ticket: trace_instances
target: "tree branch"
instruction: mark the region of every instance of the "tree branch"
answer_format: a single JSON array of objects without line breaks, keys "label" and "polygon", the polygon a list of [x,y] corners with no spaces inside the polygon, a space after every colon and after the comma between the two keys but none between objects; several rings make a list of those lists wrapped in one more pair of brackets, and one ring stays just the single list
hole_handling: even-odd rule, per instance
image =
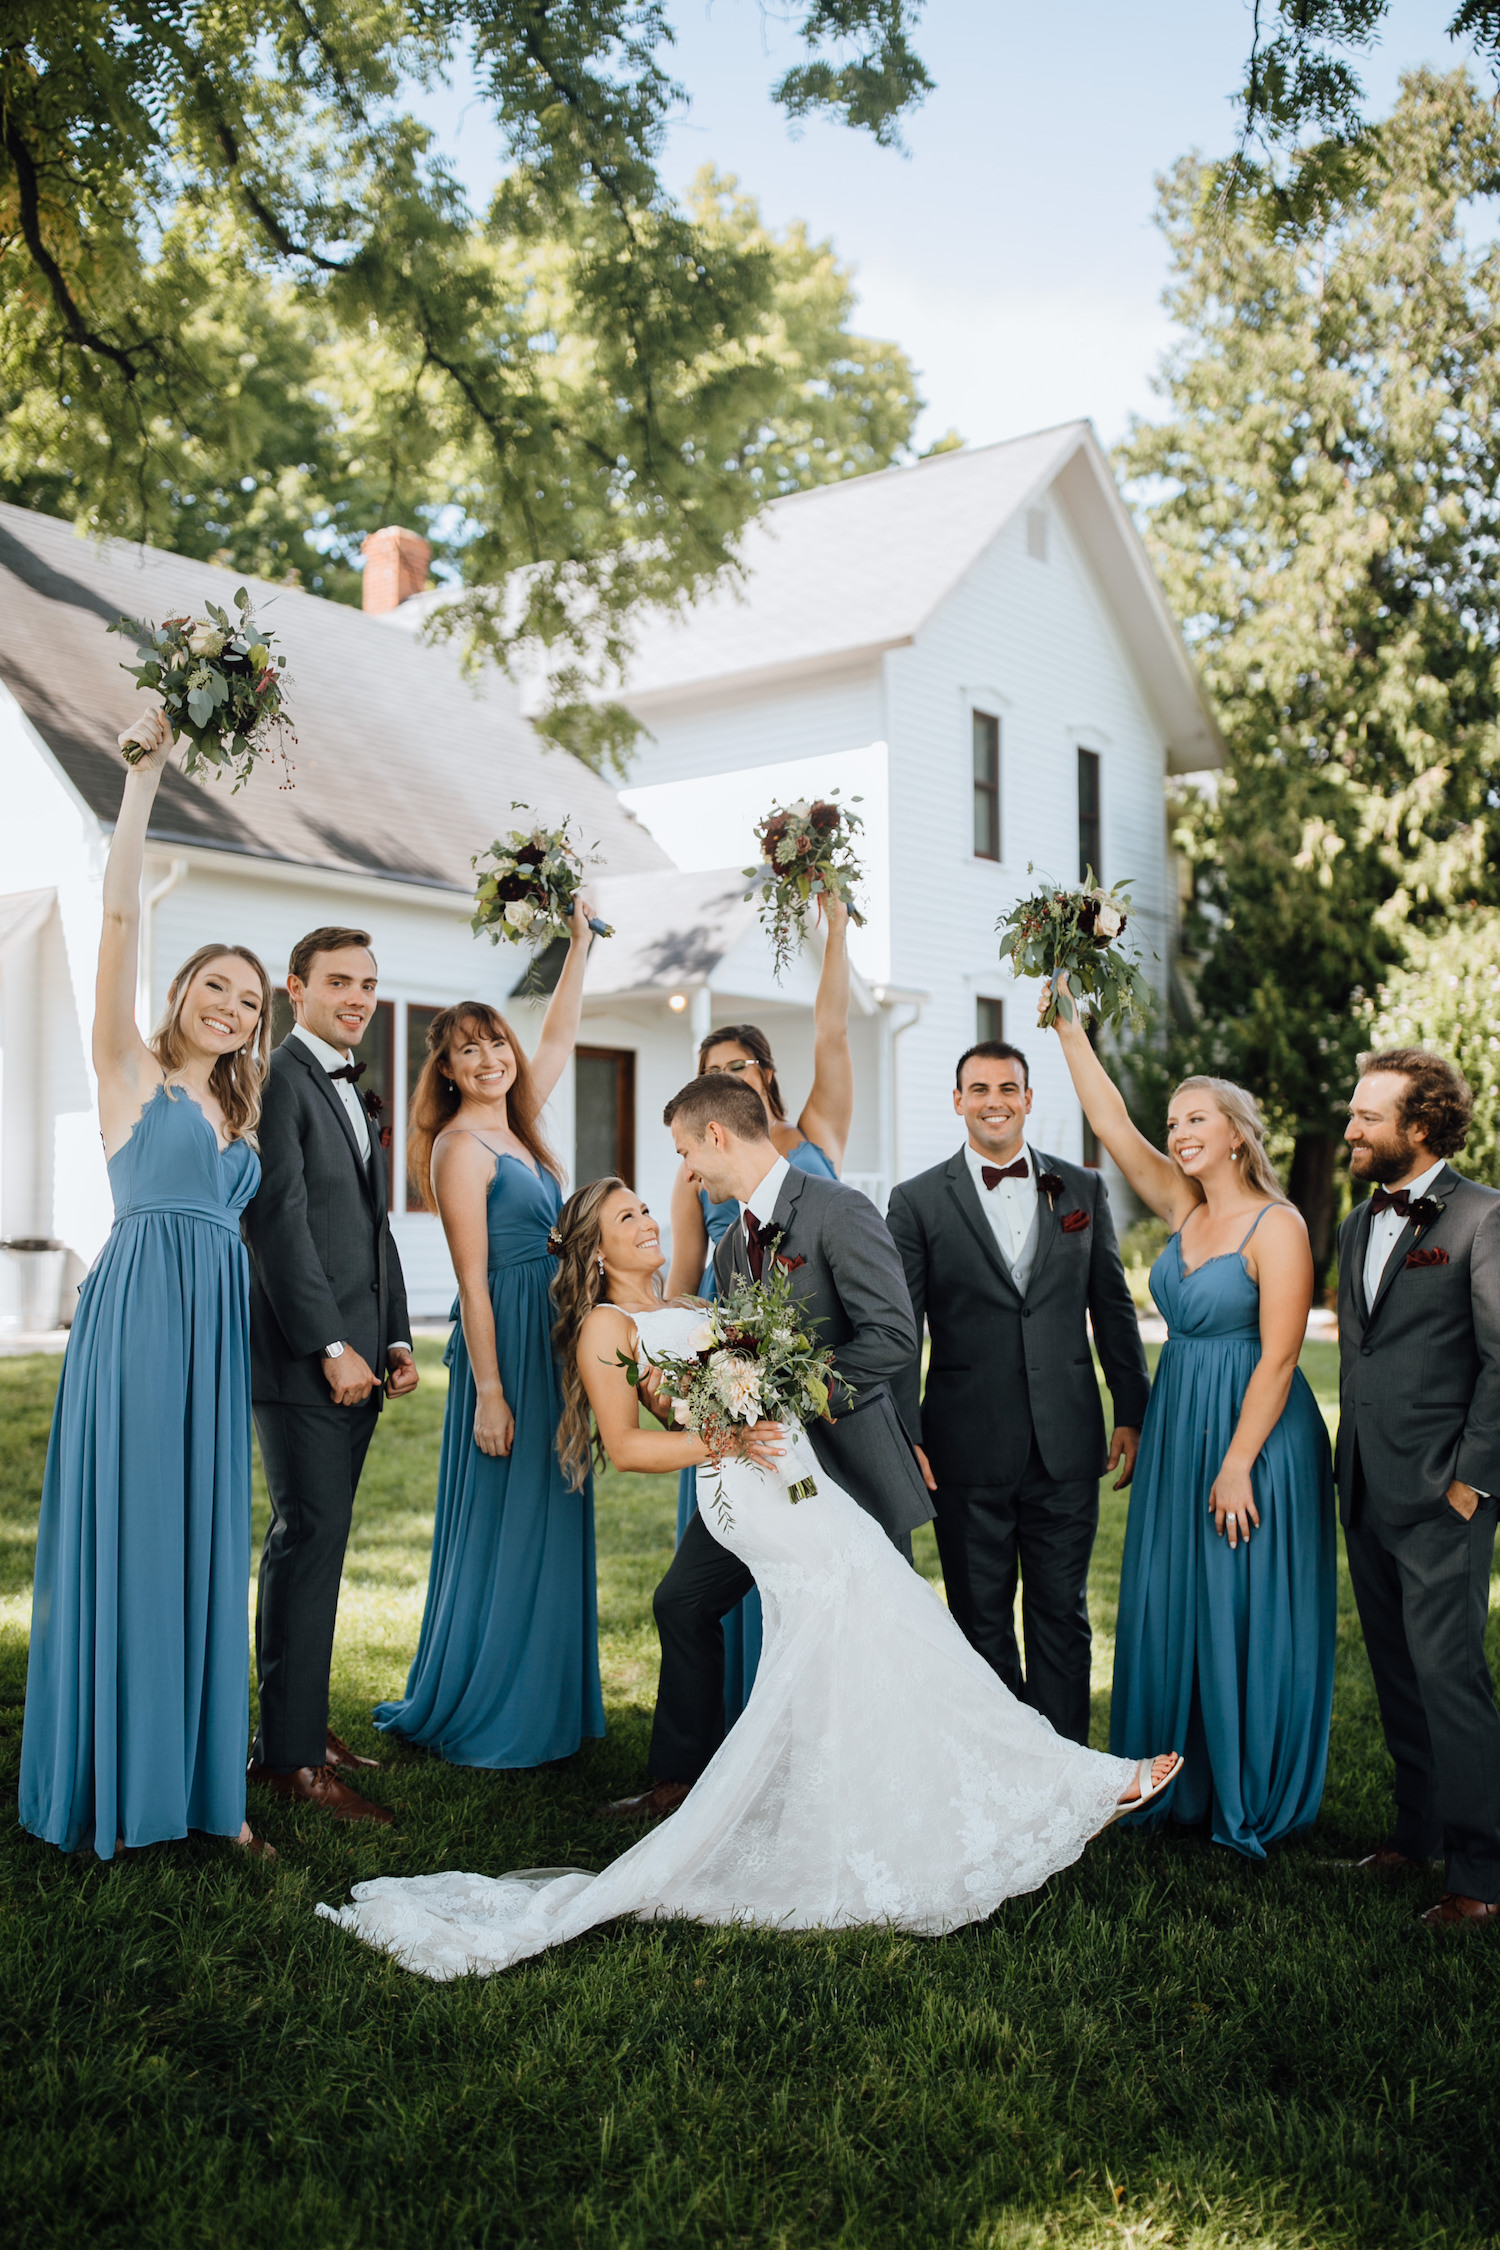
[{"label": "tree branch", "polygon": [[112,362],[130,384],[138,378],[133,354],[149,349],[145,344],[127,348],[110,342],[88,326],[61,269],[45,243],[41,225],[39,184],[36,164],[12,113],[6,114],[4,126],[4,145],[16,171],[21,232],[34,265],[46,280],[56,308],[71,342]]}]

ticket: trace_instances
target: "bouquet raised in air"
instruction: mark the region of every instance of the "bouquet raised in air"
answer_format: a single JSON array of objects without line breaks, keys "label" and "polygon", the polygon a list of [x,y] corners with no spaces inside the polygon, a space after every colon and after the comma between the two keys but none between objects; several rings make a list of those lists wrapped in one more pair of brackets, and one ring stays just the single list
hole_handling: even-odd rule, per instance
[{"label": "bouquet raised in air", "polygon": [[[1138,956],[1120,946],[1132,910],[1126,882],[1108,891],[1094,882],[1091,868],[1081,889],[1067,890],[1049,885],[1019,902],[997,926],[1002,934],[999,957],[1010,959],[1014,975],[1052,979],[1053,991],[1041,1023],[1049,1029],[1059,1019],[1074,1021],[1074,1000],[1086,1001],[1100,1025],[1125,1020],[1139,1030],[1149,1013],[1153,995],[1138,967]],[[1066,971],[1072,997],[1055,989],[1057,976]]]},{"label": "bouquet raised in air", "polygon": [[[296,741],[284,708],[282,675],[286,656],[273,653],[273,635],[256,624],[247,591],[242,587],[235,592],[236,620],[210,601],[206,617],[181,616],[167,619],[159,626],[122,616],[106,628],[134,640],[141,662],[123,666],[141,687],[159,695],[175,741],[185,736],[189,743],[182,770],[190,776],[205,766],[233,773],[235,791],[248,781],[262,757],[281,757],[284,789],[292,787],[286,743]],[[133,764],[142,754],[139,744],[127,744],[123,754]]]},{"label": "bouquet raised in air", "polygon": [[[831,1356],[818,1348],[803,1326],[792,1296],[789,1262],[769,1253],[761,1281],[738,1276],[726,1294],[705,1308],[702,1324],[689,1338],[689,1351],[681,1356],[663,1355],[653,1361],[673,1422],[699,1436],[720,1468],[738,1427],[764,1420],[800,1425],[827,1416],[833,1371]],[[723,1527],[733,1522],[721,1478],[712,1501]],[[642,1368],[623,1352],[618,1358],[633,1386],[641,1381]],[[788,1498],[794,1502],[810,1496],[811,1482],[788,1485]]]},{"label": "bouquet raised in air", "polygon": [[761,865],[743,870],[753,884],[747,898],[761,892],[760,919],[773,938],[777,980],[804,936],[806,906],[829,895],[842,899],[856,925],[865,919],[854,903],[854,889],[863,877],[852,839],[863,827],[859,815],[836,801],[837,790],[827,799],[800,799],[788,807],[774,806],[754,830],[763,856]]},{"label": "bouquet raised in air", "polygon": [[[475,933],[488,932],[492,943],[526,943],[537,956],[553,941],[570,937],[574,902],[584,874],[584,857],[573,841],[570,822],[549,830],[538,821],[529,828],[514,830],[471,859],[477,874],[476,903],[471,925]],[[592,915],[588,926],[601,938],[614,935],[611,927]],[[512,809],[529,813],[529,807],[513,800]]]}]

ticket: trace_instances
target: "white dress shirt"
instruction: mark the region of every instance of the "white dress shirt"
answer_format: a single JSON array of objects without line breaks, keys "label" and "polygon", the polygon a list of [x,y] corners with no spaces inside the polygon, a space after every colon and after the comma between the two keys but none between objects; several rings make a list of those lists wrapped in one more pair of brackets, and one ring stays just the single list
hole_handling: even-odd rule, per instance
[{"label": "white dress shirt", "polygon": [[966,1142],[964,1154],[982,1206],[1003,1256],[1013,1270],[1017,1265],[1035,1222],[1037,1194],[1034,1156],[1024,1143],[1021,1152],[1027,1164],[1026,1176],[1003,1179],[993,1188],[987,1188],[982,1177],[985,1166],[994,1168],[994,1161]]},{"label": "white dress shirt", "polygon": [[791,1169],[786,1158],[777,1154],[765,1175],[747,1200],[742,1215],[742,1228],[747,1247],[749,1242],[748,1226],[744,1226],[744,1215],[753,1214],[760,1227],[764,1228],[771,1222],[782,1185]]},{"label": "white dress shirt", "polygon": [[[363,1101],[354,1083],[348,1079],[334,1081],[334,1088],[354,1130],[356,1142],[367,1163],[370,1155],[369,1124]],[[347,1065],[353,1058],[350,1052],[341,1052],[299,1022],[291,1033],[306,1045],[326,1072],[330,1073]]]},{"label": "white dress shirt", "polygon": [[[1369,1227],[1363,1277],[1367,1307],[1372,1306],[1380,1287],[1386,1266],[1397,1241],[1408,1221],[1394,1210],[1388,1209],[1372,1216]],[[1407,1192],[1412,1200],[1428,1193],[1447,1160],[1442,1160],[1408,1185]]]}]

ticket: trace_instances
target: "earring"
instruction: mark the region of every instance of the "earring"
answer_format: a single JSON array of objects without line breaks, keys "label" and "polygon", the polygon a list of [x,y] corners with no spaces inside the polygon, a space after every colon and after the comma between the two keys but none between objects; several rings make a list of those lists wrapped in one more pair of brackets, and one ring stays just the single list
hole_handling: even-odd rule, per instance
[{"label": "earring", "polygon": [[606,1270],[604,1256],[600,1254],[597,1261],[600,1275],[602,1277]]},{"label": "earring", "polygon": [[1242,1147],[1238,1146],[1231,1151],[1231,1160],[1238,1161],[1242,1154]]}]

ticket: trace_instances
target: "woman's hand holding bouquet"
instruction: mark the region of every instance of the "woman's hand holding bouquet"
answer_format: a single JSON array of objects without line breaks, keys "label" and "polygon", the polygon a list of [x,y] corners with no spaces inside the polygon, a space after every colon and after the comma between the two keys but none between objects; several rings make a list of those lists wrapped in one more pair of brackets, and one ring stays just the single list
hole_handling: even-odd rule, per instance
[{"label": "woman's hand holding bouquet", "polygon": [[[185,734],[189,743],[182,768],[189,777],[205,766],[232,773],[236,790],[249,779],[261,757],[281,756],[285,788],[292,787],[286,743],[295,740],[284,708],[282,672],[287,659],[273,652],[273,636],[255,622],[246,588],[239,588],[234,598],[238,616],[233,622],[218,605],[207,603],[207,617],[178,616],[157,625],[121,617],[107,628],[135,640],[140,664],[123,666],[141,687],[159,694],[173,742]],[[131,754],[142,738],[134,727],[118,738],[127,763],[136,764],[145,753]]]},{"label": "woman's hand holding bouquet", "polygon": [[[571,824],[565,821],[559,829],[548,830],[538,821],[530,828],[511,832],[471,859],[478,877],[472,927],[476,934],[487,931],[492,943],[524,943],[532,950],[534,975],[537,957],[547,946],[563,938],[577,943],[585,930],[603,938],[614,934],[610,926],[592,914],[580,894],[585,860],[571,837]],[[511,809],[526,811],[527,806],[517,803]]]},{"label": "woman's hand holding bouquet", "polygon": [[774,941],[774,973],[779,979],[804,935],[806,910],[812,903],[821,915],[825,902],[840,901],[857,926],[865,920],[854,902],[854,889],[862,879],[862,868],[854,852],[853,838],[862,827],[860,816],[836,802],[836,790],[828,799],[799,800],[788,807],[774,806],[756,826],[755,835],[763,855],[762,865],[743,870],[753,887],[746,897],[761,893],[760,919]]},{"label": "woman's hand holding bouquet", "polygon": [[1096,1024],[1105,1025],[1124,1020],[1141,1029],[1152,1005],[1152,994],[1138,968],[1138,956],[1120,947],[1131,911],[1127,882],[1109,892],[1093,881],[1091,868],[1084,888],[1072,891],[1049,885],[1017,903],[997,927],[1002,933],[1000,958],[1009,958],[1016,977],[1041,976],[1045,981],[1039,1020],[1044,1029],[1076,1021],[1079,1001],[1087,1001]]}]

